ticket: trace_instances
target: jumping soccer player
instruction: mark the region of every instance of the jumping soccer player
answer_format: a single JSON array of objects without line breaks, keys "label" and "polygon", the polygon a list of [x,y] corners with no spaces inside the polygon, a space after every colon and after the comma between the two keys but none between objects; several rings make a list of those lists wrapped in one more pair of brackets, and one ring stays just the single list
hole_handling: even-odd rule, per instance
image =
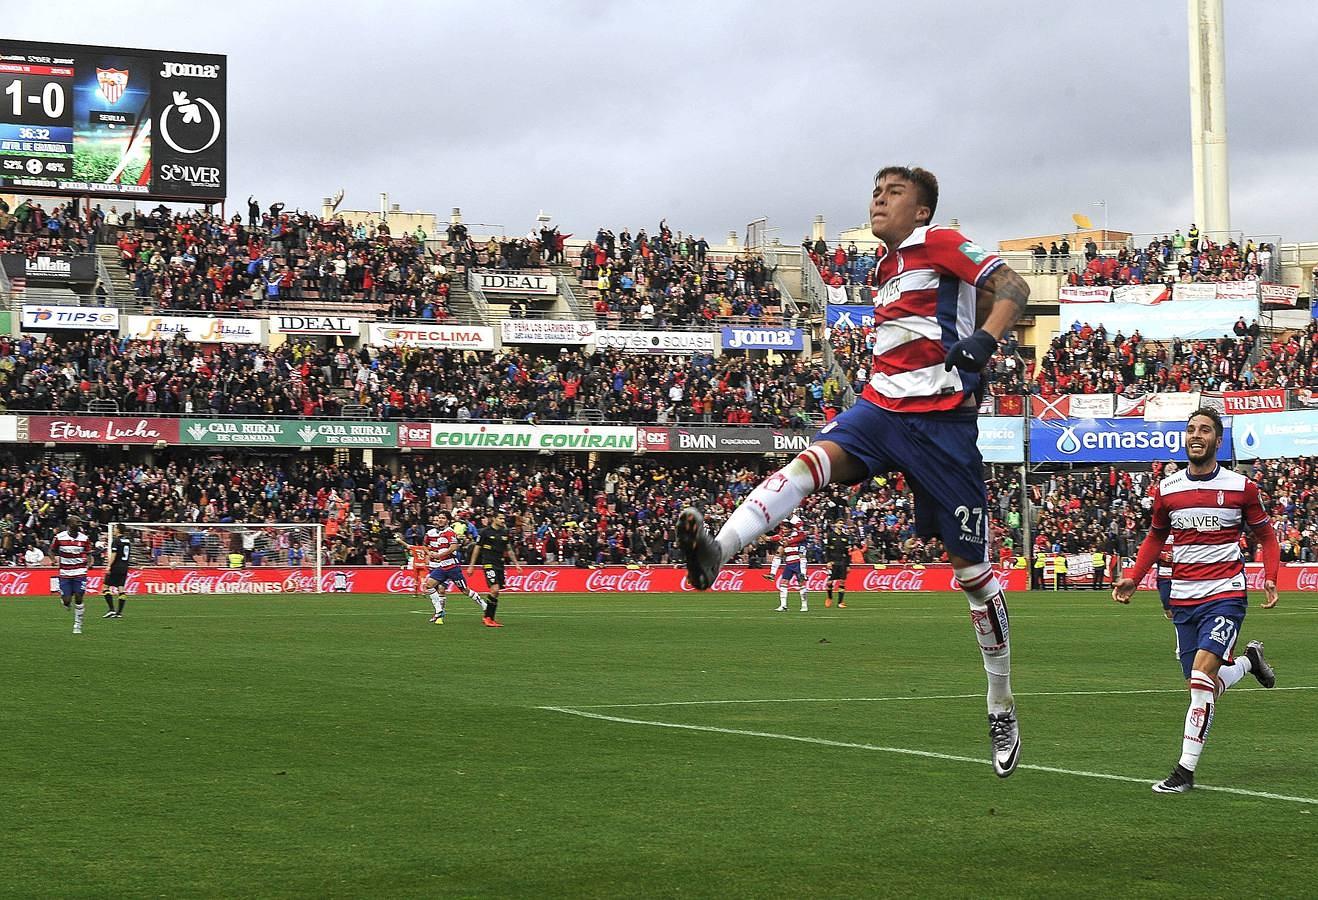
[{"label": "jumping soccer player", "polygon": [[[122,531],[115,536],[110,549],[110,553],[103,579],[103,593],[108,609],[102,618],[122,618],[125,601],[125,591],[131,554],[131,541],[126,531]],[[116,595],[118,604],[116,610],[115,603]]]},{"label": "jumping soccer player", "polygon": [[984,387],[980,373],[1025,306],[1030,291],[1022,279],[996,255],[971,242],[954,229],[931,224],[938,200],[938,180],[925,169],[891,166],[877,173],[869,208],[871,230],[884,244],[876,271],[873,375],[858,402],[821,429],[812,445],[754,489],[715,537],[708,532],[701,511],[688,507],[679,514],[677,537],[686,557],[690,583],[698,589],[708,588],[723,564],[797,508],[808,495],[831,483],[856,484],[885,471],[903,470],[915,491],[917,531],[923,536],[940,536],[965,594],[988,679],[988,720],[994,772],[1002,778],[1011,774],[1019,760],[1020,736],[1010,682],[1010,644],[1006,599],[988,559],[989,510],[975,416]]},{"label": "jumping soccer player", "polygon": [[503,627],[495,618],[501,591],[506,585],[505,561],[510,558],[515,566],[519,564],[512,546],[506,518],[503,513],[497,513],[493,518],[489,527],[484,529],[475,545],[468,571],[473,571],[481,556],[485,557],[483,568],[488,588],[483,624],[488,627]]},{"label": "jumping soccer player", "polygon": [[57,534],[50,547],[50,556],[56,560],[58,568],[58,580],[62,602],[66,609],[73,608],[74,612],[73,634],[81,634],[84,617],[84,598],[88,568],[92,546],[90,538],[81,529],[81,519],[74,514],[67,518],[66,529]]},{"label": "jumping soccer player", "polygon": [[1220,414],[1208,407],[1192,413],[1186,427],[1187,468],[1162,480],[1154,491],[1151,530],[1140,548],[1133,571],[1114,586],[1112,599],[1127,605],[1138,584],[1157,561],[1169,534],[1174,536],[1170,601],[1182,668],[1189,685],[1190,701],[1185,721],[1180,760],[1166,779],[1152,786],[1156,793],[1183,793],[1194,788],[1194,773],[1214,717],[1216,698],[1247,674],[1252,674],[1265,689],[1275,686],[1275,671],[1264,658],[1262,641],[1247,643],[1245,656],[1229,663],[1247,609],[1245,564],[1239,545],[1240,532],[1248,526],[1258,541],[1264,565],[1264,609],[1276,606],[1280,551],[1278,541],[1261,501],[1257,485],[1239,473],[1224,469],[1216,462],[1224,431]]},{"label": "jumping soccer player", "polygon": [[486,611],[486,604],[478,592],[468,586],[462,571],[458,548],[459,538],[449,523],[449,514],[441,512],[435,516],[435,525],[426,532],[426,543],[429,553],[430,568],[425,586],[435,610],[435,614],[430,621],[434,624],[443,624],[445,611],[445,592],[451,583],[464,591],[482,611],[483,615]]},{"label": "jumping soccer player", "polygon": [[831,566],[825,602],[825,607],[831,607],[836,590],[837,604],[838,608],[846,608],[845,600],[847,575],[849,570],[852,541],[847,532],[846,523],[841,520],[835,522],[826,544],[825,550],[827,558]]},{"label": "jumping soccer player", "polygon": [[807,539],[807,535],[798,516],[793,515],[788,521],[791,530],[780,538],[779,544],[782,563],[778,583],[780,604],[775,611],[784,612],[788,610],[787,599],[790,588],[794,584],[798,590],[801,603],[800,612],[808,612],[806,564],[803,555],[803,546]]}]

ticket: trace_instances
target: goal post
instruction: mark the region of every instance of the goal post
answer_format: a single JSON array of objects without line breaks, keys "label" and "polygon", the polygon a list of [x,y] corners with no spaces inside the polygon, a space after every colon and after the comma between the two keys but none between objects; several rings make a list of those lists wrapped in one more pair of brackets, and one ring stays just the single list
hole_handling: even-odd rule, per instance
[{"label": "goal post", "polygon": [[107,530],[107,553],[117,535],[126,534],[130,538],[132,549],[131,568],[304,568],[314,570],[315,593],[323,591],[324,526],[320,524],[288,523],[226,523],[136,522],[116,521],[109,523]]}]

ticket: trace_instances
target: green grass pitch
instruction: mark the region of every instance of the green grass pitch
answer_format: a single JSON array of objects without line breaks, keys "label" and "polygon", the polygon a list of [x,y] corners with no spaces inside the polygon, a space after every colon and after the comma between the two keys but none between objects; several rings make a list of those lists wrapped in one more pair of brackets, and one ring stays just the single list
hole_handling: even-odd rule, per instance
[{"label": "green grass pitch", "polygon": [[1095,593],[1029,594],[1012,597],[1015,681],[1024,746],[1020,771],[1001,781],[988,768],[982,670],[960,595],[852,594],[848,609],[773,613],[776,596],[752,594],[505,596],[502,631],[481,628],[474,605],[451,597],[447,625],[428,625],[425,601],[410,597],[242,596],[131,599],[124,620],[101,620],[102,604],[89,598],[86,632],[77,638],[56,598],[0,603],[0,837],[3,896],[325,897],[914,896],[1311,896],[1318,888],[1318,596],[1286,594],[1277,610],[1251,609],[1241,639],[1263,638],[1278,673],[1278,690],[1264,691],[1249,677],[1223,698],[1198,774],[1202,785],[1232,789],[1161,797],[1148,790],[1177,761],[1186,702],[1169,625],[1148,593],[1126,609]]}]

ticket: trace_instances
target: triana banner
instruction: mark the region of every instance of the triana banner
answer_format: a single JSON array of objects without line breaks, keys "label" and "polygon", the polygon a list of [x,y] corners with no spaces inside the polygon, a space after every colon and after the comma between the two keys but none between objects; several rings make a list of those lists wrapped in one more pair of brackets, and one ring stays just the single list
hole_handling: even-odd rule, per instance
[{"label": "triana banner", "polygon": [[981,416],[977,419],[979,430],[977,444],[985,463],[1009,463],[1018,464],[1025,461],[1025,419],[1017,417]]},{"label": "triana banner", "polygon": [[21,311],[21,327],[23,331],[36,332],[55,330],[83,330],[118,331],[120,327],[119,309],[111,307],[89,307],[34,304],[23,304]]},{"label": "triana banner", "polygon": [[406,423],[399,427],[400,445],[406,447],[463,450],[496,450],[612,452],[633,452],[637,449],[636,427],[584,425],[518,425],[433,422],[429,423]]},{"label": "triana banner", "polygon": [[[1212,395],[1213,399],[1220,399],[1221,411],[1224,415],[1240,415],[1262,413],[1277,413],[1286,411],[1286,392],[1282,389],[1228,392]],[[1209,400],[1206,394],[1205,401]]]},{"label": "triana banner", "polygon": [[1144,416],[1145,421],[1186,423],[1191,413],[1202,406],[1200,392],[1158,392],[1148,394],[1145,399]]},{"label": "triana banner", "polygon": [[471,275],[471,284],[477,289],[487,293],[500,293],[529,294],[549,296],[556,296],[558,292],[557,278],[552,274],[536,274],[509,272],[474,271]]},{"label": "triana banner", "polygon": [[1260,304],[1265,307],[1276,308],[1294,308],[1298,306],[1299,286],[1292,286],[1272,284],[1259,284]]},{"label": "triana banner", "polygon": [[1151,305],[1160,303],[1172,297],[1164,284],[1137,284],[1117,286],[1113,291],[1112,298],[1115,303],[1121,303],[1145,305]]},{"label": "triana banner", "polygon": [[124,317],[127,323],[123,336],[139,340],[161,340],[168,341],[180,336],[189,341],[207,343],[260,344],[263,340],[263,321],[255,318],[227,318],[203,316],[158,316],[131,315]]},{"label": "triana banner", "polygon": [[398,448],[398,432],[396,423],[382,422],[319,420],[228,419],[223,420],[187,418],[181,420],[179,442],[186,445],[272,446],[317,447]]},{"label": "triana banner", "polygon": [[647,451],[656,452],[750,453],[755,454],[799,452],[809,446],[813,431],[788,431],[764,427],[732,426],[685,427],[643,426],[638,429],[639,446]]},{"label": "triana banner", "polygon": [[151,445],[162,441],[168,444],[178,444],[180,432],[180,420],[168,418],[108,417],[76,416],[18,416],[15,439],[20,442],[38,443],[115,444],[142,444]]},{"label": "triana banner", "polygon": [[1112,298],[1112,291],[1110,287],[1102,286],[1061,286],[1059,290],[1059,302],[1064,303],[1094,303],[1109,302]]},{"label": "triana banner", "polygon": [[331,315],[311,315],[274,315],[270,317],[270,331],[274,333],[290,334],[331,335],[350,336],[355,338],[360,336],[361,321],[358,317]]},{"label": "triana banner", "polygon": [[1232,421],[1232,434],[1236,459],[1276,459],[1318,456],[1318,410],[1261,414],[1237,415]]},{"label": "triana banner", "polygon": [[729,350],[773,350],[800,351],[804,350],[804,330],[793,328],[749,327],[725,326],[722,330],[722,348]]},{"label": "triana banner", "polygon": [[377,346],[397,347],[406,346],[433,349],[455,349],[488,350],[495,349],[493,327],[477,326],[427,325],[417,322],[403,323],[379,322],[370,324],[368,328],[368,343]]},{"label": "triana banner", "polygon": [[1208,282],[1178,283],[1173,286],[1173,298],[1178,301],[1183,300],[1256,300],[1259,296],[1258,282],[1250,281],[1237,281],[1235,282]]},{"label": "triana banner", "polygon": [[593,321],[540,319],[505,319],[500,322],[503,343],[521,344],[528,343],[563,345],[585,345],[594,342],[597,324]]},{"label": "triana banner", "polygon": [[1115,303],[1095,308],[1088,319],[1095,326],[1101,323],[1109,335],[1119,332],[1128,335],[1138,328],[1145,340],[1168,341],[1179,336],[1182,340],[1211,340],[1231,335],[1234,324],[1242,316],[1247,320],[1258,316],[1258,303],[1250,300],[1188,300],[1147,306],[1131,303]]},{"label": "triana banner", "polygon": [[[1029,461],[1039,463],[1101,463],[1179,461],[1184,459],[1185,422],[1157,422],[1136,418],[1047,420],[1035,418],[1030,421]],[[1231,460],[1233,426],[1227,423],[1219,457],[1223,461]]]},{"label": "triana banner", "polygon": [[829,328],[842,329],[865,327],[872,327],[874,323],[874,309],[873,305],[855,304],[837,304],[829,303],[826,308],[826,324]]},{"label": "triana banner", "polygon": [[675,332],[671,331],[625,330],[600,330],[595,332],[595,347],[597,352],[611,349],[633,354],[691,355],[697,353],[714,353],[718,333],[706,331]]},{"label": "triana banner", "polygon": [[[313,567],[202,568],[190,569],[148,567],[130,570],[125,589],[128,594],[155,596],[238,594],[291,594],[315,592],[316,579]],[[690,592],[684,568],[672,567],[633,568],[618,566],[590,569],[566,566],[526,566],[507,566],[505,590],[520,593],[597,593]],[[957,590],[951,565],[893,566],[852,565],[846,583],[848,591],[882,593],[946,591]],[[416,573],[393,566],[322,567],[320,586],[323,591],[362,594],[416,594]],[[47,567],[26,569],[10,568],[0,571],[0,597],[52,595],[57,569]],[[725,566],[716,578],[711,590],[730,593],[772,592],[773,585],[761,577],[767,570],[738,566]],[[997,567],[998,580],[1007,591],[1025,591],[1028,587],[1025,569]],[[817,564],[808,568],[807,589],[824,591],[830,568]],[[103,590],[103,573],[97,570],[88,576],[87,592],[94,595]],[[477,590],[488,588],[482,571],[469,576]],[[1312,586],[1298,590],[1318,590],[1318,578],[1314,578]],[[1292,567],[1284,567],[1283,572],[1298,571]]]},{"label": "triana banner", "polygon": [[35,256],[10,252],[0,254],[0,263],[9,279],[24,279],[27,284],[35,286],[58,286],[67,287],[72,284],[93,283],[97,276],[96,257],[90,254],[71,256],[56,254],[40,253]]}]

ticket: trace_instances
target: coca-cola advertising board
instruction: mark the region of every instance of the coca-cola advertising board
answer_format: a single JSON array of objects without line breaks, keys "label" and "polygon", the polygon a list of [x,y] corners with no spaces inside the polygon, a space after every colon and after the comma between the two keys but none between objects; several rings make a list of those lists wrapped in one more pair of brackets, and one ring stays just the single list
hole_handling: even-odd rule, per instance
[{"label": "coca-cola advertising board", "polygon": [[[211,594],[294,594],[315,592],[316,580],[314,568],[273,567],[236,569],[200,568],[148,568],[131,570],[125,590],[131,595],[156,596]],[[673,567],[630,568],[621,566],[592,569],[550,565],[508,567],[507,590],[529,593],[586,593],[647,592],[670,593],[691,591],[684,569]],[[950,591],[956,589],[952,568],[944,563],[926,566],[853,566],[847,578],[847,589],[854,592],[897,592]],[[410,571],[388,566],[322,568],[321,591],[335,593],[337,583],[345,586],[337,592],[360,594],[415,594],[417,577]],[[39,596],[57,592],[52,583],[58,572],[53,568],[0,570],[0,596]],[[719,592],[771,591],[774,586],[762,577],[765,570],[735,566],[722,569],[712,589]],[[1008,590],[1019,591],[1027,587],[1025,569],[1003,569],[997,573]],[[830,568],[821,565],[810,568],[807,580],[809,590],[825,590]],[[87,592],[95,595],[102,591],[102,572],[95,571],[88,577]],[[482,574],[472,576],[473,587],[485,588]],[[1314,568],[1310,590],[1318,590],[1318,567]]]},{"label": "coca-cola advertising board", "polygon": [[178,444],[180,434],[179,419],[157,418],[69,416],[19,416],[17,424],[17,440],[21,442],[42,443],[115,444],[139,444],[152,445],[160,441],[170,444]]},{"label": "coca-cola advertising board", "polygon": [[[1279,569],[1277,585],[1279,591],[1318,592],[1318,565],[1308,564],[1284,565]],[[1262,563],[1246,563],[1247,589],[1261,597],[1265,579]],[[1151,570],[1139,584],[1139,588],[1145,590],[1156,590],[1156,573]],[[1128,577],[1133,573],[1128,568],[1123,574]]]}]

